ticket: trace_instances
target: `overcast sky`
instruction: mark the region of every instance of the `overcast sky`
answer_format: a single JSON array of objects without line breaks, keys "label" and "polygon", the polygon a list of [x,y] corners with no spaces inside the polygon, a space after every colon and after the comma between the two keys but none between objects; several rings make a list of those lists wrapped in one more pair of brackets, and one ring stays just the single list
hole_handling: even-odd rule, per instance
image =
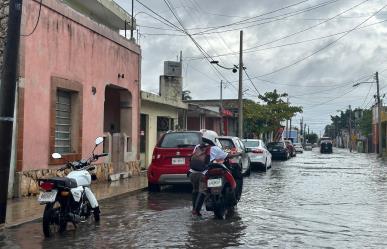
[{"label": "overcast sky", "polygon": [[[208,60],[218,60],[221,65],[229,67],[239,63],[239,31],[243,30],[244,64],[252,84],[244,73],[244,97],[256,100],[258,94],[252,83],[261,94],[276,89],[280,92],[288,92],[290,104],[303,106],[305,112],[294,117],[293,124],[299,124],[302,115],[309,128],[318,134],[330,121],[330,115],[337,114],[337,110],[344,110],[350,105],[354,108],[359,107],[366,108],[374,104],[375,84],[363,84],[356,88],[351,86],[358,81],[373,81],[372,75],[379,70],[381,94],[387,93],[387,5],[386,0],[211,0],[168,0],[172,9],[181,21],[185,29],[205,51],[206,59],[188,35],[162,23],[162,19],[135,1],[134,11],[140,31],[139,41],[142,51],[142,90],[158,92],[158,80],[163,71],[163,60],[176,60],[181,50],[183,54],[183,89],[191,91],[193,99],[210,99],[219,98],[220,80],[227,81],[224,91],[224,98],[237,98],[238,74],[222,68],[211,66]],[[163,0],[140,0],[146,6],[181,29],[181,26]],[[129,0],[114,0],[130,13],[131,8]]]}]

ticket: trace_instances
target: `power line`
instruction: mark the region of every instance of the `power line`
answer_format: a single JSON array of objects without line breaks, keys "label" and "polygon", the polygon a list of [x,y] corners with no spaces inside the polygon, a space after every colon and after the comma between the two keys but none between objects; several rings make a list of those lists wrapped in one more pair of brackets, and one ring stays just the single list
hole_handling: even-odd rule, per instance
[{"label": "power line", "polygon": [[33,29],[29,34],[22,34],[19,36],[26,37],[27,37],[33,34],[35,31],[39,23],[41,14],[42,2],[44,0],[40,0],[39,6],[38,17]]},{"label": "power line", "polygon": [[360,26],[369,20],[383,10],[387,5],[385,5],[377,11],[359,24],[357,25],[352,29],[348,31],[344,34],[338,38],[319,49],[308,55],[290,64],[279,68],[271,72],[263,74],[259,76],[253,77],[254,78],[258,78],[270,75],[281,71],[291,67],[300,63],[304,61],[309,58],[310,58],[324,50],[333,45],[343,38],[349,34],[358,27]]},{"label": "power line", "polygon": [[243,20],[232,23],[227,24],[223,25],[221,25],[217,27],[210,28],[202,32],[206,32],[218,29],[225,27],[227,27],[240,24],[253,19],[263,16],[271,14],[285,9],[290,8],[303,3],[306,2],[310,1],[308,0],[304,0],[299,2],[298,2],[294,4],[288,5],[284,7],[271,11],[258,15],[253,17],[247,18]]},{"label": "power line", "polygon": [[349,8],[325,20],[314,25],[308,27],[299,31],[292,33],[268,42],[246,49],[247,51],[250,50],[264,46],[270,44],[277,42],[296,35],[310,30],[321,25],[330,21],[352,10],[365,3],[369,1],[370,0],[364,0],[364,1]]},{"label": "power line", "polygon": [[[330,4],[337,2],[339,0],[333,0],[325,3],[321,3],[316,5],[317,6],[305,8],[304,10],[300,10],[279,15],[275,17],[260,19],[253,21],[249,22],[245,22],[246,24],[251,23],[255,23],[259,21],[269,20],[267,21],[251,25],[245,26],[240,27],[226,30],[209,32],[203,31],[192,34],[195,35],[200,35],[207,34],[222,33],[229,32],[241,29],[245,29],[249,28],[263,25],[283,20],[288,18],[294,16],[307,12],[320,8],[324,7]],[[282,18],[277,18],[277,17],[281,17]]]},{"label": "power line", "polygon": [[[180,19],[174,11],[172,7],[173,5],[168,1],[170,0],[164,0],[165,3],[171,12],[182,28],[181,30],[188,36],[199,50],[207,59],[207,60],[215,71],[230,85],[235,88],[235,86],[231,84],[229,80],[212,64],[211,63],[212,58],[211,57],[200,45],[192,36],[192,35],[188,33],[189,32],[185,29],[184,25]],[[211,60],[209,59],[210,57],[211,59]],[[135,0],[137,1],[139,0]]]},{"label": "power line", "polygon": [[[252,81],[245,68],[243,66],[243,70],[249,80],[249,81],[254,88],[258,95],[258,96],[261,95],[261,94],[255,85]],[[238,69],[241,70],[241,68]]]},{"label": "power line", "polygon": [[333,90],[341,88],[348,87],[350,84],[352,89],[352,87],[353,83],[357,81],[365,80],[365,79],[373,76],[373,73],[372,75],[368,75],[360,77],[358,79],[344,83],[341,85],[336,86],[338,87],[334,87],[332,88],[319,91],[313,91],[312,93],[308,93],[300,95],[291,95],[292,98],[298,98],[300,97],[313,95],[322,93],[327,92],[331,92]]},{"label": "power line", "polygon": [[[252,53],[257,52],[274,49],[279,48],[296,45],[314,41],[316,41],[328,38],[342,34],[343,34],[349,31],[350,30],[348,30],[336,33],[318,37],[313,38],[304,40],[297,41],[295,42],[282,44],[274,46],[259,49],[249,50],[247,51],[246,49],[242,52],[247,53]],[[366,28],[383,23],[387,22],[387,18],[386,20],[384,20],[367,25],[357,28],[357,30],[363,29]],[[215,55],[212,56],[215,58],[238,54],[240,52],[234,52],[230,53],[227,53]],[[189,58],[188,60],[194,60],[205,59],[202,57],[193,57]]]}]

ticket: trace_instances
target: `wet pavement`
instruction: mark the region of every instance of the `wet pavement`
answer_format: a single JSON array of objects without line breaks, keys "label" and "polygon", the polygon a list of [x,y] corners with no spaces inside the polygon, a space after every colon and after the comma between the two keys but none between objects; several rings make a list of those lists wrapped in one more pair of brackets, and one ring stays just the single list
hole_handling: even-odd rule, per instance
[{"label": "wet pavement", "polygon": [[359,154],[336,149],[333,154],[320,154],[317,150],[304,152],[287,161],[275,161],[272,168],[266,172],[252,172],[251,176],[245,179],[244,193],[234,216],[224,220],[215,220],[211,212],[204,212],[203,219],[196,219],[190,216],[190,194],[187,188],[169,188],[159,193],[141,192],[135,195],[121,196],[101,203],[102,211],[101,222],[97,225],[90,221],[80,225],[76,231],[72,229],[49,239],[43,237],[40,221],[32,222],[0,232],[0,248],[366,248],[387,248],[387,163],[376,159],[375,155]]},{"label": "wet pavement", "polygon": [[[9,227],[21,224],[41,218],[43,214],[44,206],[39,204],[37,201],[37,196],[33,196],[29,197],[26,197],[9,200],[8,199],[7,208],[6,226]],[[101,200],[114,197],[131,192],[137,191],[142,189],[147,188],[147,179],[146,175],[142,174],[142,175],[111,182],[99,182],[96,184],[92,184],[91,188],[98,201]]]}]

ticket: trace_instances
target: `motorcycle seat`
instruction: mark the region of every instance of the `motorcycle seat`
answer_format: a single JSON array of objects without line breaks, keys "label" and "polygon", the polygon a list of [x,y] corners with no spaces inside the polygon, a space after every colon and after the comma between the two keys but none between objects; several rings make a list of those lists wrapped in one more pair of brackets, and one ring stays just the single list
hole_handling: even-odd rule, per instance
[{"label": "motorcycle seat", "polygon": [[48,181],[54,183],[55,186],[59,188],[76,188],[78,186],[76,180],[72,178],[64,177],[53,177],[48,180]]}]

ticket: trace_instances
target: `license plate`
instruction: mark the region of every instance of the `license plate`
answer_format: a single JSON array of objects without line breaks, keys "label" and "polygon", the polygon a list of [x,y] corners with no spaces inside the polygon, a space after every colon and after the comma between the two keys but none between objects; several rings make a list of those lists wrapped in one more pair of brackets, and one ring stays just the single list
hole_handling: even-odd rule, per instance
[{"label": "license plate", "polygon": [[47,203],[54,202],[56,198],[57,192],[57,190],[53,190],[49,192],[41,192],[38,198],[38,201],[43,203]]},{"label": "license plate", "polygon": [[218,178],[220,179],[209,179],[207,182],[207,187],[221,187],[222,185],[222,179]]},{"label": "license plate", "polygon": [[273,149],[273,151],[278,151],[278,149]]},{"label": "license plate", "polygon": [[175,165],[184,165],[185,163],[185,158],[172,158],[172,164]]}]

